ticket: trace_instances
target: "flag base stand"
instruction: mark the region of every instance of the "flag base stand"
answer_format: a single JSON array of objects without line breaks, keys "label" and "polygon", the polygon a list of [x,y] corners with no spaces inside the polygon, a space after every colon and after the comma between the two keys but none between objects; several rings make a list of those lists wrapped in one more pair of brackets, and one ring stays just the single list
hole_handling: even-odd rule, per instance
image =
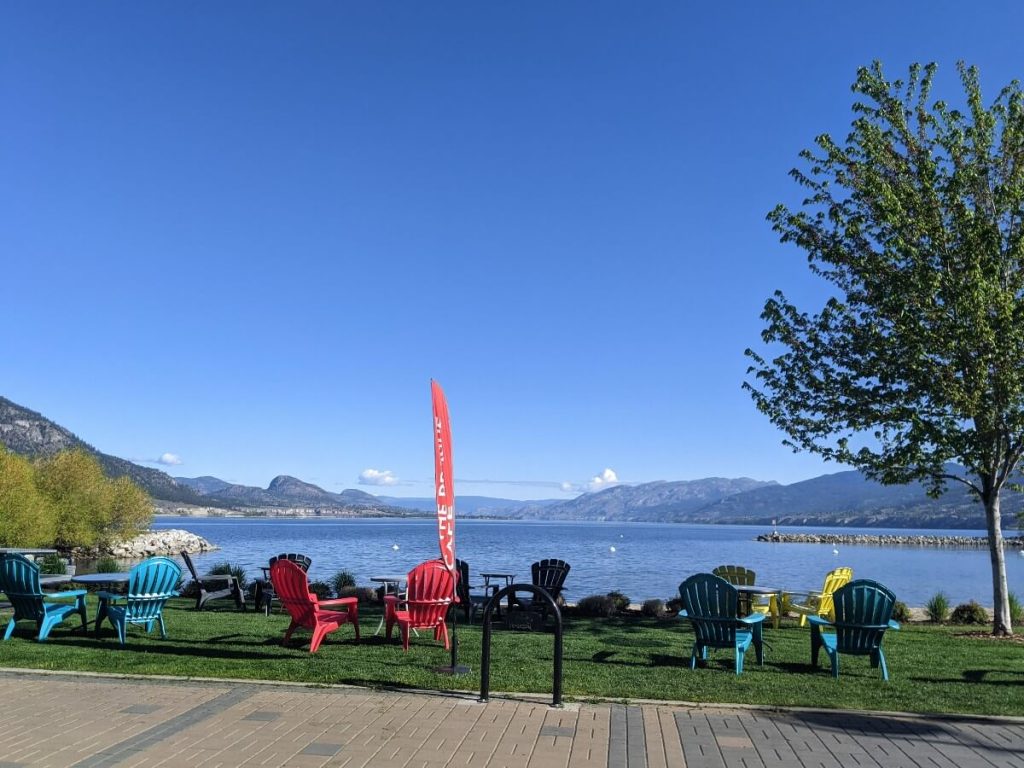
[{"label": "flag base stand", "polygon": [[446,666],[436,667],[432,670],[437,674],[454,675],[462,675],[470,673],[471,669],[467,666],[463,665],[456,665],[454,666]]},{"label": "flag base stand", "polygon": [[467,674],[472,670],[467,666],[458,664],[458,639],[456,629],[456,623],[453,619],[451,646],[451,665],[445,666],[435,667],[433,671],[438,674],[455,675],[462,675]]}]

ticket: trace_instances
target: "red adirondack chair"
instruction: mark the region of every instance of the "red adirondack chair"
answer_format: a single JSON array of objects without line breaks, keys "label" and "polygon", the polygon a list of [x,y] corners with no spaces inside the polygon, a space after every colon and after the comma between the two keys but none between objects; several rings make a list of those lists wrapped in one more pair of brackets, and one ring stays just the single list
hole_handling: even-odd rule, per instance
[{"label": "red adirondack chair", "polygon": [[[358,600],[354,597],[320,601],[317,596],[309,591],[307,573],[298,565],[291,560],[279,559],[270,566],[270,577],[275,593],[292,618],[281,644],[286,644],[295,630],[300,627],[311,629],[313,633],[310,648],[311,654],[317,650],[325,635],[338,629],[348,621],[354,625],[356,641],[360,638],[358,619]],[[344,606],[344,610],[331,610],[328,606]]]},{"label": "red adirondack chair", "polygon": [[404,651],[409,649],[409,634],[411,629],[433,629],[435,641],[443,639],[445,648],[449,649],[449,639],[446,623],[446,615],[453,596],[453,575],[439,559],[422,563],[407,574],[407,591],[405,596],[389,595],[385,597],[386,635],[390,640],[393,626],[397,623],[401,632]]}]

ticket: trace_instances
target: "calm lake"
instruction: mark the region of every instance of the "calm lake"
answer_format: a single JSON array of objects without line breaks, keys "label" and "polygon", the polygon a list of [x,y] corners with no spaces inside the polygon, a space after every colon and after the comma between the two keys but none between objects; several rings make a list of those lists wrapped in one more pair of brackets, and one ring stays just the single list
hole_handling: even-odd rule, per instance
[{"label": "calm lake", "polygon": [[[989,607],[992,601],[991,568],[987,549],[950,549],[840,545],[836,554],[832,545],[756,542],[755,536],[766,531],[763,527],[640,523],[504,521],[457,520],[456,555],[469,562],[474,584],[481,571],[514,573],[517,581],[530,582],[530,563],[543,558],[561,558],[572,565],[564,592],[569,601],[618,589],[634,602],[676,596],[679,583],[689,575],[732,562],[757,571],[757,583],[792,590],[820,589],[825,572],[840,565],[853,567],[855,578],[872,578],[890,587],[908,606],[920,606],[941,589],[954,605],[973,599]],[[439,557],[434,520],[360,520],[253,518],[209,518],[157,516],[153,528],[183,528],[204,537],[221,549],[194,558],[200,571],[225,560],[244,565],[250,576],[259,576],[269,557],[282,552],[302,552],[312,557],[311,579],[327,580],[339,570],[351,571],[360,585],[369,585],[371,576],[404,574],[421,561]],[[1009,548],[1006,555],[1009,588],[1024,600],[1024,556]],[[839,532],[984,536],[984,531],[844,529]],[[780,532],[834,532],[838,529],[779,528]]]}]

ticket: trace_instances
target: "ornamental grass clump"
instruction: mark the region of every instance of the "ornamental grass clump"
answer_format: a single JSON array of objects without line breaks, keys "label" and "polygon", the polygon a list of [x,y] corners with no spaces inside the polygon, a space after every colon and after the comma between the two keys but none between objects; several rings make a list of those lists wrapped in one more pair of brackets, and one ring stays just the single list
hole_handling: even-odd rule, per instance
[{"label": "ornamental grass clump", "polygon": [[356,580],[352,573],[342,570],[335,573],[331,578],[331,583],[334,593],[339,597],[349,596],[349,591],[356,586]]},{"label": "ornamental grass clump", "polygon": [[213,565],[208,572],[212,575],[230,575],[234,576],[239,585],[240,589],[244,590],[249,582],[245,572],[245,569],[241,566],[225,561]]},{"label": "ornamental grass clump", "polygon": [[1024,623],[1024,608],[1015,593],[1010,592],[1008,596],[1009,609],[1012,623],[1018,626]]},{"label": "ornamental grass clump", "polygon": [[958,605],[952,612],[950,616],[950,623],[958,625],[984,625],[988,623],[989,619],[987,611],[979,604],[972,599],[970,602]]},{"label": "ornamental grass clump", "polygon": [[607,592],[607,597],[611,599],[617,612],[623,612],[627,610],[630,604],[630,599],[622,593],[617,591],[613,591],[608,593]]},{"label": "ornamental grass clump", "polygon": [[907,604],[902,601],[897,600],[894,605],[892,616],[894,620],[900,623],[905,623],[911,621],[911,613]]},{"label": "ornamental grass clump", "polygon": [[102,556],[95,561],[95,573],[114,573],[120,571],[120,565],[116,558],[109,556]]},{"label": "ornamental grass clump", "polygon": [[66,562],[57,554],[47,554],[39,563],[41,574],[52,575],[63,575],[66,571]]},{"label": "ornamental grass clump", "polygon": [[945,622],[948,617],[950,608],[948,597],[941,591],[937,593],[926,603],[925,610],[929,620],[934,623],[940,623]]}]

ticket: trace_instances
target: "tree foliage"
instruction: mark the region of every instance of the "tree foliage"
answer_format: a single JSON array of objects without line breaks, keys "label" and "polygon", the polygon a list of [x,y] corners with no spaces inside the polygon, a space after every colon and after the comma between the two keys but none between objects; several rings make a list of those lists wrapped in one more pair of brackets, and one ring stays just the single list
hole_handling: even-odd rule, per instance
[{"label": "tree foliage", "polygon": [[59,453],[33,462],[4,450],[0,450],[0,542],[5,546],[95,547],[133,536],[147,528],[153,517],[152,504],[147,494],[128,478],[108,479],[97,460],[87,452],[78,449]]},{"label": "tree foliage", "polygon": [[[757,405],[786,435],[785,444],[855,466],[884,484],[924,481],[935,496],[951,481],[965,482],[985,506],[992,550],[996,632],[1010,632],[999,516],[999,493],[1015,478],[1024,450],[1024,103],[1017,81],[1004,88],[988,108],[983,102],[977,69],[958,66],[966,98],[961,109],[930,99],[935,66],[911,66],[907,81],[887,81],[878,62],[857,72],[852,130],[843,144],[824,133],[801,156],[806,165],[791,175],[809,194],[797,211],[780,204],[767,216],[782,239],[806,251],[810,270],[832,285],[831,296],[817,313],[800,312],[779,290],[765,303],[763,341],[779,353],[773,359],[748,349],[754,381],[744,383]],[[967,478],[946,472],[949,461],[967,468]]]},{"label": "tree foliage", "polygon": [[23,546],[28,547],[48,546],[54,541],[56,528],[54,511],[49,501],[36,487],[34,469],[29,460],[15,454],[0,446],[0,546],[11,547]]}]

